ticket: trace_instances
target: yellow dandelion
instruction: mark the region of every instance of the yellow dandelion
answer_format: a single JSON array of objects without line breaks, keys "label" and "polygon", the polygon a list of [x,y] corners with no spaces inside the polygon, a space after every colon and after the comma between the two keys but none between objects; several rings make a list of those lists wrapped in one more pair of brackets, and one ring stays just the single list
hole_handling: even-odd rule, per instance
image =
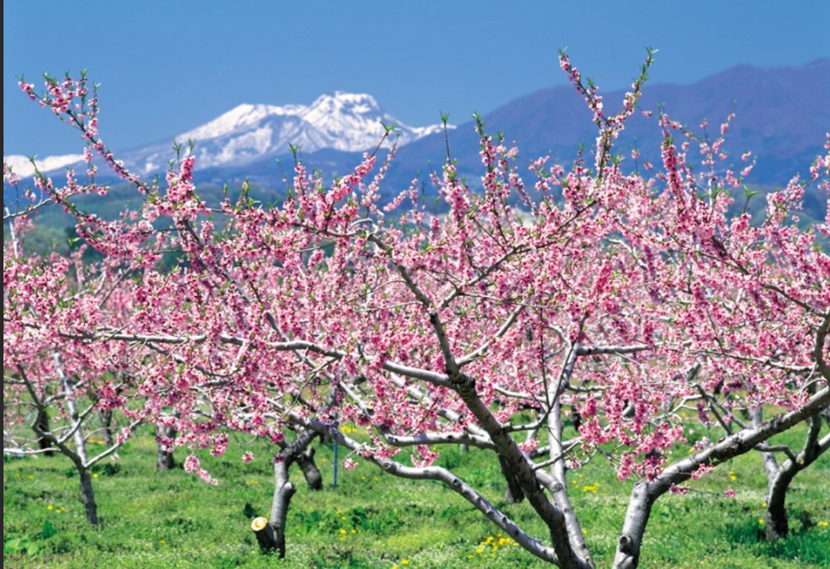
[{"label": "yellow dandelion", "polygon": [[401,565],[406,565],[410,563],[411,562],[407,559],[403,559],[402,561],[401,559]]},{"label": "yellow dandelion", "polygon": [[758,521],[758,522],[760,525],[764,525],[765,523],[763,519],[759,518]]},{"label": "yellow dandelion", "polygon": [[736,479],[736,476],[734,475],[730,475],[730,479],[733,481],[737,480]]},{"label": "yellow dandelion", "polygon": [[341,534],[345,534],[347,533],[346,530],[341,528],[340,531]]},{"label": "yellow dandelion", "polygon": [[53,509],[53,505],[49,504],[47,507],[48,510],[52,510]]},{"label": "yellow dandelion", "polygon": [[825,521],[821,521],[816,524],[820,527],[828,527],[829,523]]},{"label": "yellow dandelion", "polygon": [[94,473],[93,476],[93,478],[97,478],[99,477],[98,473]]},{"label": "yellow dandelion", "polygon": [[768,504],[765,502],[763,502],[762,505],[762,507],[767,507]]},{"label": "yellow dandelion", "polygon": [[165,544],[167,542],[163,539],[161,539],[160,542],[161,544]]},{"label": "yellow dandelion", "polygon": [[476,549],[476,553],[480,554],[484,551],[483,548],[479,547]]}]

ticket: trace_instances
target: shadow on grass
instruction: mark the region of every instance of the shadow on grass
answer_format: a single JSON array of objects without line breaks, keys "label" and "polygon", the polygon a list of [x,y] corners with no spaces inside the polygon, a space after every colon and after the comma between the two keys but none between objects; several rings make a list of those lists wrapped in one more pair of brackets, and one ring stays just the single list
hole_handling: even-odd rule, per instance
[{"label": "shadow on grass", "polygon": [[753,549],[758,556],[797,560],[807,563],[811,563],[830,568],[830,532],[826,528],[818,527],[811,519],[809,513],[803,510],[792,510],[790,514],[790,524],[791,528],[787,538],[772,542],[766,541],[763,524],[756,520],[749,520],[728,525],[726,531],[730,543],[737,544]]}]

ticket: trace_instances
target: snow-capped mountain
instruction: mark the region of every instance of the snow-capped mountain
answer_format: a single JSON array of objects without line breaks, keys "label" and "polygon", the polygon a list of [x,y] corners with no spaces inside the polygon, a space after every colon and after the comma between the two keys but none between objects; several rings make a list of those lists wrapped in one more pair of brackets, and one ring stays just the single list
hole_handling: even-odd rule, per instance
[{"label": "snow-capped mountain", "polygon": [[[195,142],[196,169],[243,166],[265,158],[284,156],[290,153],[289,144],[299,146],[304,155],[328,148],[344,152],[358,152],[374,149],[381,140],[384,132],[382,123],[395,125],[398,147],[442,130],[442,125],[414,127],[405,124],[383,110],[372,95],[336,91],[332,94],[323,94],[309,105],[288,105],[242,104],[203,125],[171,138],[179,143]],[[163,171],[174,156],[171,143],[167,142],[142,147],[132,151],[116,153],[129,169],[144,175]],[[75,164],[83,158],[80,154],[45,158],[37,162],[42,172],[52,171]],[[19,176],[30,176],[34,171],[27,157],[14,155],[3,158]]]},{"label": "snow-capped mountain", "polygon": [[[206,124],[174,137],[178,142],[195,141],[196,170],[227,166],[242,166],[264,158],[282,156],[289,153],[289,144],[299,146],[303,153],[312,153],[326,148],[346,152],[357,152],[372,149],[381,141],[384,131],[382,124],[393,124],[397,127],[398,145],[401,146],[441,130],[441,126],[414,127],[404,124],[385,112],[371,95],[337,92],[324,94],[309,105],[287,105],[283,106],[242,104]],[[127,164],[140,173],[145,174],[161,170],[172,157],[171,144],[158,144],[127,153],[124,157]]]}]

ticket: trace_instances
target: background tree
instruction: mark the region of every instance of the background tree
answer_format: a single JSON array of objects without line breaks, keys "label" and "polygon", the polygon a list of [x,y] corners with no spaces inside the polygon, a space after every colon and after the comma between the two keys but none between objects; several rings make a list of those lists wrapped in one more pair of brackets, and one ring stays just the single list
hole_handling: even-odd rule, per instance
[{"label": "background tree", "polygon": [[[94,524],[99,522],[92,480],[91,468],[106,457],[117,458],[116,451],[144,418],[141,409],[131,409],[126,393],[134,386],[128,361],[134,356],[125,345],[92,346],[71,342],[60,332],[98,322],[104,305],[110,304],[109,316],[117,316],[120,297],[108,288],[107,271],[98,276],[80,261],[80,253],[68,259],[54,255],[49,260],[33,255],[21,257],[17,234],[25,225],[25,217],[16,217],[11,222],[11,239],[4,243],[4,454],[27,455],[60,453],[71,460],[78,473],[87,522]],[[118,408],[127,420],[114,440],[108,441],[100,452],[91,453],[88,445],[99,430],[91,426],[99,413],[110,413]],[[101,430],[111,429],[113,425],[108,423]]]}]

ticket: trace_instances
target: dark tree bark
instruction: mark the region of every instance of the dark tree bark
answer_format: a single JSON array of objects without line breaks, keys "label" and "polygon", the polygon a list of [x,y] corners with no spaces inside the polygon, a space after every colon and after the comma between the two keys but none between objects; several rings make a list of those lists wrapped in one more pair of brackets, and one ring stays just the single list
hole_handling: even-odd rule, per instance
[{"label": "dark tree bark", "polygon": [[90,524],[97,525],[99,522],[97,511],[97,506],[90,472],[88,468],[82,464],[77,464],[80,481],[80,488],[85,511],[86,519]]},{"label": "dark tree bark", "polygon": [[578,433],[582,423],[582,418],[577,409],[575,404],[571,409],[571,413],[570,417],[574,428]]},{"label": "dark tree bark", "polygon": [[175,463],[172,448],[167,448],[161,441],[161,436],[171,439],[175,439],[177,432],[176,428],[172,426],[157,429],[157,434],[158,446],[156,468],[157,471],[167,471],[175,468]]},{"label": "dark tree bark", "polygon": [[[505,493],[505,502],[509,504],[522,502],[524,498],[524,493],[515,477],[510,474],[506,469],[506,464],[504,460],[500,459],[499,462],[502,473],[507,481],[507,487]],[[527,443],[537,440],[539,433],[539,428],[536,428],[528,430],[525,441]],[[531,451],[531,457],[534,455]]]},{"label": "dark tree bark", "polygon": [[[765,525],[765,535],[768,541],[774,541],[788,536],[789,522],[786,506],[786,500],[788,489],[798,473],[810,466],[814,461],[830,447],[830,434],[819,440],[819,436],[821,428],[821,415],[807,419],[808,430],[803,449],[796,456],[789,452],[789,459],[779,466],[773,452],[763,452],[763,458],[768,480],[767,506],[764,517]],[[753,418],[757,424],[760,420],[760,410],[756,410]]]},{"label": "dark tree bark", "polygon": [[313,458],[314,452],[313,448],[308,449],[309,445],[317,435],[313,430],[301,429],[291,444],[281,443],[282,450],[274,461],[275,484],[272,505],[269,519],[259,517],[253,520],[251,527],[262,550],[266,552],[276,550],[280,559],[286,556],[286,541],[285,536],[287,515],[291,499],[296,490],[289,478],[289,467],[296,461],[300,467],[310,487],[315,490],[320,490],[323,486],[321,473],[314,463]]},{"label": "dark tree bark", "polygon": [[[36,433],[44,433],[50,431],[48,411],[44,408],[39,410],[34,429]],[[47,452],[42,453],[46,456],[54,456],[54,451],[52,450],[54,447],[50,439],[42,435],[38,435],[38,448]]]},{"label": "dark tree bark", "polygon": [[508,503],[520,503],[524,498],[524,494],[518,481],[509,469],[509,466],[503,458],[499,456],[499,463],[501,471],[507,483],[505,494],[505,501]]},{"label": "dark tree bark", "polygon": [[107,446],[111,446],[115,443],[112,434],[112,410],[102,410],[98,413],[102,424],[103,434],[104,440]]},{"label": "dark tree bark", "polygon": [[269,523],[267,518],[261,516],[256,518],[252,521],[251,528],[254,532],[254,534],[260,547],[263,552],[268,552],[274,550],[277,546],[277,536],[275,530]]},{"label": "dark tree bark", "polygon": [[309,487],[315,491],[323,490],[323,478],[321,473],[314,460],[315,451],[314,447],[309,447],[303,452],[297,454],[296,461],[302,472]]},{"label": "dark tree bark", "polygon": [[286,558],[286,544],[285,535],[287,514],[291,499],[295,492],[295,488],[289,480],[288,467],[287,461],[283,458],[274,462],[275,488],[269,521],[262,517],[255,519],[252,523],[252,527],[261,549],[266,552],[276,550],[280,559]]}]

